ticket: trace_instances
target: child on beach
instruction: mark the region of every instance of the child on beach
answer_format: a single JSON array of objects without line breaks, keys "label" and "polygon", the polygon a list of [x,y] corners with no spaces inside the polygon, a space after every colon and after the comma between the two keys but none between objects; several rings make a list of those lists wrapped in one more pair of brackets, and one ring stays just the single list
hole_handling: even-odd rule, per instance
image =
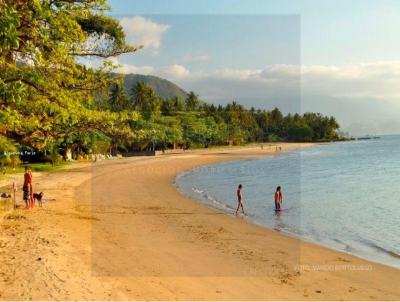
[{"label": "child on beach", "polygon": [[237,215],[240,207],[241,207],[243,214],[245,214],[244,211],[242,200],[242,188],[243,188],[242,184],[239,184],[237,191],[238,204],[237,209],[235,213],[235,215]]},{"label": "child on beach", "polygon": [[282,201],[283,197],[282,196],[281,188],[279,185],[276,189],[275,196],[275,209],[276,211],[280,211],[281,208],[280,208]]},{"label": "child on beach", "polygon": [[25,201],[27,210],[28,209],[33,207],[33,191],[32,178],[32,174],[30,169],[27,165],[25,168],[24,178],[23,191],[23,200]]}]

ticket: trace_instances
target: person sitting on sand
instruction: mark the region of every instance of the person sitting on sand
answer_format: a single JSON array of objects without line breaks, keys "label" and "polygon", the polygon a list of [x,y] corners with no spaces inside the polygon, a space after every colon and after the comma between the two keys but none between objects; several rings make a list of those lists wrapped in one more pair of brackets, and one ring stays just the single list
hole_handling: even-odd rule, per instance
[{"label": "person sitting on sand", "polygon": [[27,210],[28,209],[33,207],[33,191],[32,178],[32,174],[30,169],[27,165],[25,168],[24,178],[23,191],[23,200],[25,201]]},{"label": "person sitting on sand", "polygon": [[275,209],[276,211],[280,211],[281,207],[280,208],[282,201],[283,197],[282,195],[281,188],[279,185],[276,189],[275,196]]},{"label": "person sitting on sand", "polygon": [[242,200],[242,188],[243,188],[242,184],[239,184],[237,191],[238,204],[237,209],[235,213],[235,215],[237,215],[240,207],[241,207],[243,214],[245,214],[244,211]]}]

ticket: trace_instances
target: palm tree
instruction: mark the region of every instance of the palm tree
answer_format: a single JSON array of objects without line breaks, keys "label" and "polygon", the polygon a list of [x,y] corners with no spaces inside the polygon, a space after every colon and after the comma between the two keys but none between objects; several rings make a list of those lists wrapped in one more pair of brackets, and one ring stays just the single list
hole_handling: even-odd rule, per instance
[{"label": "palm tree", "polygon": [[139,110],[141,110],[146,102],[156,97],[153,89],[146,84],[145,82],[139,81],[131,88],[130,93],[133,102],[135,107]]},{"label": "palm tree", "polygon": [[188,95],[186,101],[185,100],[186,108],[189,111],[193,111],[197,109],[200,103],[199,98],[198,100],[198,95],[196,95],[192,90]]},{"label": "palm tree", "polygon": [[129,99],[127,98],[124,87],[119,84],[115,84],[111,87],[109,100],[110,106],[112,111],[118,111],[125,110],[129,109],[130,105]]}]

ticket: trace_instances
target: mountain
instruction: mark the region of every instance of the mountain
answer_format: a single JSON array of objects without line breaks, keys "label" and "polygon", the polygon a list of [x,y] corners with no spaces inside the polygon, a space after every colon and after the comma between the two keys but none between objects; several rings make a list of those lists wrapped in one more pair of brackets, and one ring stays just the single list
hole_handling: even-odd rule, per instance
[{"label": "mountain", "polygon": [[141,81],[144,82],[154,89],[157,94],[161,97],[166,98],[170,98],[176,96],[184,100],[185,100],[188,94],[187,92],[175,84],[165,79],[154,76],[149,75],[131,74],[126,74],[125,76],[124,87],[128,93],[136,83]]}]

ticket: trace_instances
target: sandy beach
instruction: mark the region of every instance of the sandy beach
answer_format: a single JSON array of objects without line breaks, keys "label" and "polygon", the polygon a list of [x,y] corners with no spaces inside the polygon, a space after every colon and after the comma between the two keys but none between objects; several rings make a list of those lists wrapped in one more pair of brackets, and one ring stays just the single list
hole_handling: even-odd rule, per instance
[{"label": "sandy beach", "polygon": [[[187,169],[228,160],[236,160],[276,154],[275,148],[255,148],[197,151],[182,154],[103,161],[95,164],[78,164],[65,170],[34,176],[36,191],[43,191],[48,202],[42,207],[27,211],[20,208],[0,219],[0,299],[6,300],[237,300],[398,300],[400,296],[400,270],[371,262],[294,238],[250,223],[245,219],[220,213],[180,194],[173,185],[174,177]],[[304,147],[308,144],[283,144],[282,149]]]}]

